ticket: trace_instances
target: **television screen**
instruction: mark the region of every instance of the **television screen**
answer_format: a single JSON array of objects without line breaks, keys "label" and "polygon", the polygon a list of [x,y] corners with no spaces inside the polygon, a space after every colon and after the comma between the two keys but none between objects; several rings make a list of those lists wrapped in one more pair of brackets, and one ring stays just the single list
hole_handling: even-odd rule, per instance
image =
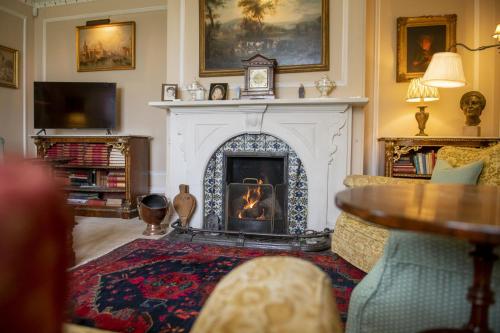
[{"label": "television screen", "polygon": [[114,129],[116,121],[116,83],[86,82],[34,82],[34,128],[40,129]]}]

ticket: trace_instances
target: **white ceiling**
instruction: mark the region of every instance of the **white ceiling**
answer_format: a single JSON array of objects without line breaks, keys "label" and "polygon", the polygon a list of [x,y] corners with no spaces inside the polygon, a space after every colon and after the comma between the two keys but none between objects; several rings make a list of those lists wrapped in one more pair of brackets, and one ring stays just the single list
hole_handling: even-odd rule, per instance
[{"label": "white ceiling", "polygon": [[20,1],[35,8],[54,7],[52,6],[68,5],[86,2],[94,1],[96,0],[18,0]]}]

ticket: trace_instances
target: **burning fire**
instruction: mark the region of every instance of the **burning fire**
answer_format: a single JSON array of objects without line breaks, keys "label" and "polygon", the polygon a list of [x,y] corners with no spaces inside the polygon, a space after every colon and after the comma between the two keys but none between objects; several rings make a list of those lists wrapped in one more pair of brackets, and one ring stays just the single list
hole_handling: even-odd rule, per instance
[{"label": "burning fire", "polygon": [[[261,186],[252,187],[248,186],[246,194],[243,195],[244,204],[242,210],[239,210],[238,214],[238,218],[242,219],[246,217],[248,210],[253,209],[260,201],[262,197],[262,190]],[[262,209],[261,214],[255,219],[260,220],[265,220],[265,209]],[[257,183],[262,186],[263,180],[259,179]]]}]

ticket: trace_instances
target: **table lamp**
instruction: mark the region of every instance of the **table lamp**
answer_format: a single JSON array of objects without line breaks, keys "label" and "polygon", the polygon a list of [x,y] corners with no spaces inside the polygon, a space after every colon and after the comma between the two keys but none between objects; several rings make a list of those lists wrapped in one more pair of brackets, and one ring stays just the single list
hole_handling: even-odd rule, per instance
[{"label": "table lamp", "polygon": [[470,51],[479,51],[497,46],[500,50],[500,24],[498,24],[495,33],[491,36],[499,41],[497,44],[488,45],[475,48],[471,48],[461,43],[457,43],[450,46],[446,52],[438,52],[434,54],[428,67],[423,77],[423,84],[428,86],[444,88],[450,88],[461,87],[466,84],[461,57],[458,53],[452,52],[450,51],[458,46],[463,47]]},{"label": "table lamp", "polygon": [[[406,99],[407,102],[414,102],[419,103],[435,101],[439,100],[439,93],[437,88],[428,86],[422,84],[422,78],[416,78],[411,80],[408,89]],[[425,111],[426,105],[418,105],[419,111],[414,114],[418,124],[419,132],[415,136],[425,136],[429,135],[424,132],[426,123],[429,117],[429,113]]]}]

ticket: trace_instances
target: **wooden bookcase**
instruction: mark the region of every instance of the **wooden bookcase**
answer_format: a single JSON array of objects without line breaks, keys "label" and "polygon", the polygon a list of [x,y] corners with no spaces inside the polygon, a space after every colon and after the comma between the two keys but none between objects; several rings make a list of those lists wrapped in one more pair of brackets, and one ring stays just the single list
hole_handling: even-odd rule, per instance
[{"label": "wooden bookcase", "polygon": [[[150,138],[146,136],[116,136],[112,135],[100,136],[55,136],[31,136],[37,148],[37,157],[49,161],[53,168],[54,176],[65,183],[63,187],[76,216],[114,217],[128,219],[138,216],[136,197],[148,193],[149,189]],[[110,163],[110,154],[118,156],[119,162]],[[93,158],[93,151],[100,151],[99,157]],[[107,151],[107,160],[102,158]],[[75,184],[75,178],[79,178],[79,183]],[[115,206],[110,205],[114,198]],[[83,199],[75,199],[76,196]],[[84,199],[90,196],[89,200]]]},{"label": "wooden bookcase", "polygon": [[[406,178],[419,178],[428,179],[431,177],[433,165],[432,158],[439,149],[444,146],[471,147],[475,148],[486,147],[496,144],[500,141],[500,137],[421,137],[416,136],[412,137],[384,137],[377,139],[382,146],[384,170],[384,175],[389,177]],[[411,167],[401,166],[408,164],[408,160],[416,169],[415,163],[420,160],[424,163],[429,160],[424,172],[417,173],[409,170]],[[405,172],[401,169],[407,169]],[[424,169],[420,167],[417,169]]]}]

